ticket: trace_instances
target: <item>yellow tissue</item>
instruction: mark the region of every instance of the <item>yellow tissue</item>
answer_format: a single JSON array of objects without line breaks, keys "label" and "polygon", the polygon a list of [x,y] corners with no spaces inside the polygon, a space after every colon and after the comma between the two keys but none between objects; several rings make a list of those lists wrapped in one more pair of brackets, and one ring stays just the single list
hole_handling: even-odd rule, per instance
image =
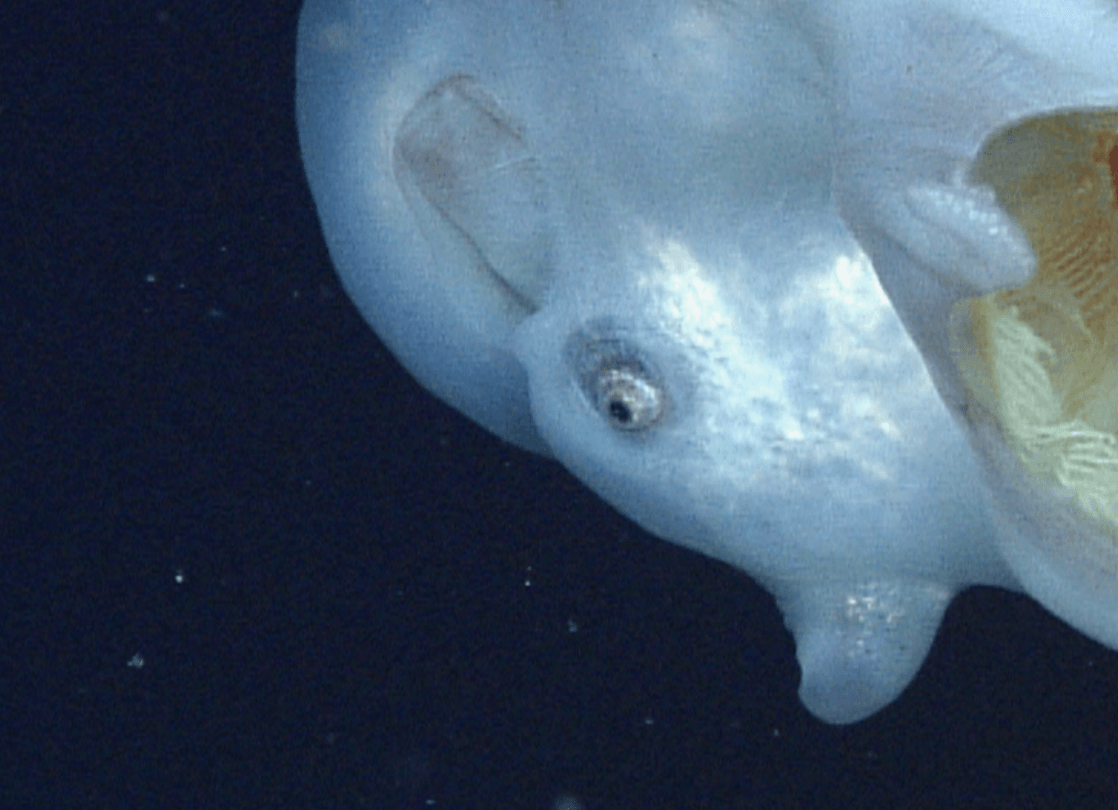
[{"label": "yellow tissue", "polygon": [[1016,218],[1037,257],[1038,271],[1026,285],[959,302],[952,314],[952,347],[967,393],[971,419],[992,418],[1025,469],[1040,480],[1059,484],[1088,518],[1118,541],[1118,112],[1064,114],[1026,122],[1002,132],[987,145],[972,168],[972,180],[991,186],[1001,206]]}]

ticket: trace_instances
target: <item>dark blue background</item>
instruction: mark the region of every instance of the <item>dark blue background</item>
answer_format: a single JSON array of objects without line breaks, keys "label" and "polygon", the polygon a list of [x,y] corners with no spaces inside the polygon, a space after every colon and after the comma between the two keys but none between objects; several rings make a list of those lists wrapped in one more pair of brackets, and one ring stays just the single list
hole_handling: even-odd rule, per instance
[{"label": "dark blue background", "polygon": [[610,510],[555,465],[502,444],[417,388],[362,323],[332,273],[300,166],[293,115],[296,2],[4,3],[0,19],[0,810],[27,808],[550,808],[558,796],[578,796],[589,810],[721,808],[1114,808],[1118,799],[1118,656],[1088,641],[1021,597],[990,590],[968,592],[952,606],[925,669],[898,703],[862,725],[831,729],[812,720],[797,704],[794,653],[771,599],[741,574],[651,538]]}]

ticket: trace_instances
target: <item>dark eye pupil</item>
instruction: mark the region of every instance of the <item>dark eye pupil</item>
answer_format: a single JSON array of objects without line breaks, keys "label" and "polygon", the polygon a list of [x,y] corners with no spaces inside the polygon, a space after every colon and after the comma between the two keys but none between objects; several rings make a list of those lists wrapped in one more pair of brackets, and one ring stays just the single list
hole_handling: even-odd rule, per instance
[{"label": "dark eye pupil", "polygon": [[609,402],[608,409],[610,417],[621,424],[629,424],[632,420],[632,411],[622,400],[614,399]]}]

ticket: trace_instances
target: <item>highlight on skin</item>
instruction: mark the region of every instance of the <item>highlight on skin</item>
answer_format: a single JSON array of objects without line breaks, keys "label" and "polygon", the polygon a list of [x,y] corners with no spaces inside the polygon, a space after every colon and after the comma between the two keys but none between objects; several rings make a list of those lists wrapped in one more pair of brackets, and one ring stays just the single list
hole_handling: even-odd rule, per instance
[{"label": "highlight on skin", "polygon": [[953,350],[967,389],[970,418],[993,418],[1005,441],[1027,471],[1041,481],[1057,485],[1076,503],[1084,517],[1118,542],[1118,111],[1066,113],[1027,121],[1001,132],[988,143],[973,167],[972,179],[991,186],[1000,204],[1017,219],[1038,258],[1035,277],[1020,287],[961,301],[952,312]]}]

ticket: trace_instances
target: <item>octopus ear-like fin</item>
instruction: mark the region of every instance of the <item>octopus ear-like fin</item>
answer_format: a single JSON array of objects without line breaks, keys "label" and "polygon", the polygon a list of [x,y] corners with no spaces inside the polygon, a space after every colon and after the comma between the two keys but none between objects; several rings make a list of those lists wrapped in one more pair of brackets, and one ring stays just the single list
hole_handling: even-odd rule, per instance
[{"label": "octopus ear-like fin", "polygon": [[895,700],[911,681],[927,655],[953,591],[933,583],[886,579],[861,582],[831,582],[779,601],[786,623],[796,639],[797,657],[802,673],[799,695],[803,704],[817,717],[831,723],[841,724],[861,721]]},{"label": "octopus ear-like fin", "polygon": [[[552,238],[544,182],[524,133],[477,81],[466,75],[455,75],[442,81],[415,104],[397,130],[393,158],[395,178],[413,206],[422,209],[428,204],[438,216],[432,225],[445,233],[431,235],[433,242],[459,241],[458,249],[465,258],[459,269],[471,279],[482,268],[499,288],[494,295],[506,294],[511,300],[506,305],[530,312],[539,307],[550,276]],[[431,221],[426,210],[419,210],[417,220]]]},{"label": "octopus ear-like fin", "polygon": [[[301,150],[330,253],[350,297],[398,359],[426,388],[494,433],[526,449],[547,453],[531,418],[526,376],[511,347],[514,330],[538,307],[550,281],[553,220],[531,139],[491,88],[462,68],[458,49],[471,47],[470,21],[457,20],[454,13],[471,11],[467,4],[436,14],[422,4],[399,6],[374,3],[307,2],[301,17],[297,66],[297,109]],[[424,58],[402,56],[409,48],[427,54]],[[455,38],[443,29],[458,28]]]}]

